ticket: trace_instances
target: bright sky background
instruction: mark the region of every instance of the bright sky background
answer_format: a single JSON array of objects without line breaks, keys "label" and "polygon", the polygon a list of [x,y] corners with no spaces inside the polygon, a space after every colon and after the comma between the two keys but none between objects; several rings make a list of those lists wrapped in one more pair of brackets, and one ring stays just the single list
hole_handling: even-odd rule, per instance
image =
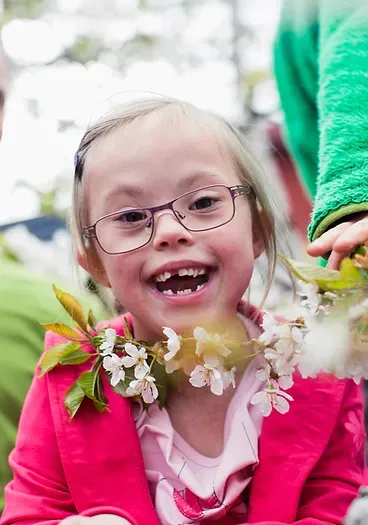
[{"label": "bright sky background", "polygon": [[[214,34],[225,50],[231,40],[229,11],[223,1],[209,1],[206,8],[198,8],[189,22],[183,19],[178,10],[170,10],[169,19],[162,15],[146,14],[137,16],[134,0],[104,0],[104,7],[110,2],[123,6],[125,15],[131,3],[131,16],[105,18],[106,11],[101,12],[101,2],[90,0],[89,23],[94,31],[104,31],[104,37],[112,42],[112,51],[99,62],[91,62],[85,66],[68,62],[44,66],[59,55],[61,49],[72,42],[84,19],[75,13],[83,0],[57,0],[58,11],[40,20],[13,20],[2,28],[2,37],[5,50],[17,65],[7,103],[3,139],[0,145],[1,190],[0,195],[0,224],[38,215],[38,200],[34,191],[18,185],[23,181],[43,190],[51,189],[57,180],[60,187],[60,207],[68,208],[73,168],[73,156],[89,118],[102,110],[101,101],[123,90],[149,90],[177,96],[216,111],[235,121],[239,115],[236,96],[234,69],[229,61],[214,55],[207,42]],[[249,71],[268,71],[272,69],[271,47],[279,14],[279,0],[244,0],[241,20],[252,26],[255,37],[252,41],[246,40],[242,46],[242,57]],[[176,33],[182,36],[175,51],[163,42],[161,52],[150,62],[138,59],[130,63],[123,76],[117,72],[114,62],[113,42],[128,39],[137,29],[148,34],[156,34],[174,38]],[[173,53],[194,52],[198,57],[199,65],[180,72],[174,67]],[[274,88],[267,86],[260,93],[260,106],[272,107],[276,104]],[[38,107],[38,118],[34,117],[29,110],[29,100]],[[64,132],[60,124],[73,123]]]}]

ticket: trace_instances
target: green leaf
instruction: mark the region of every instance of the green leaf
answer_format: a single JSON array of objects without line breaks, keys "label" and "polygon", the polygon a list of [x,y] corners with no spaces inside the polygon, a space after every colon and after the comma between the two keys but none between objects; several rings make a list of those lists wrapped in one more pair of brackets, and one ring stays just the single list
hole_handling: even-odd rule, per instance
[{"label": "green leaf", "polygon": [[340,278],[343,280],[348,280],[352,282],[359,283],[362,279],[361,271],[358,268],[354,262],[351,258],[346,258],[341,262],[340,269]]},{"label": "green leaf", "polygon": [[54,291],[57,298],[61,304],[71,317],[84,332],[87,332],[88,326],[87,320],[84,315],[82,308],[79,302],[71,295],[59,289],[54,285],[53,286]]},{"label": "green leaf", "polygon": [[96,330],[98,322],[93,313],[91,309],[90,309],[88,313],[88,323],[90,327],[94,330]]},{"label": "green leaf", "polygon": [[[60,360],[60,364],[63,365],[72,365],[81,364],[89,360],[92,356],[89,352],[86,352],[81,350],[77,348],[78,349],[71,349],[68,353],[63,355]],[[75,344],[77,343],[72,343]]]},{"label": "green leaf", "polygon": [[70,417],[70,420],[74,417],[78,410],[82,402],[85,397],[85,394],[82,388],[78,384],[78,379],[68,390],[65,397],[64,404],[67,410]]},{"label": "green leaf", "polygon": [[80,341],[78,342],[86,341],[86,337],[78,332],[74,329],[64,324],[60,323],[40,323],[44,328],[53,332],[72,341]]},{"label": "green leaf", "polygon": [[125,339],[130,340],[134,339],[133,338],[129,327],[129,323],[127,317],[124,317],[124,335]]},{"label": "green leaf", "polygon": [[83,392],[85,396],[92,400],[96,409],[101,413],[107,406],[106,402],[102,398],[101,392],[101,388],[99,384],[100,380],[99,373],[98,371],[88,371],[81,374],[77,379],[77,383]]},{"label": "green leaf", "polygon": [[[349,259],[342,261],[342,269],[341,273],[337,271],[326,269],[313,264],[303,263],[290,259],[285,258],[284,256],[280,255],[280,256],[287,265],[292,274],[293,274],[299,279],[305,282],[317,284],[322,291],[337,291],[356,286],[361,279],[361,275],[358,269],[356,269],[359,275],[359,279],[356,272],[351,268],[354,263]],[[351,263],[347,262],[350,260]]]},{"label": "green leaf", "polygon": [[68,342],[59,344],[49,349],[44,355],[40,363],[41,372],[40,377],[41,377],[59,364],[63,356],[67,355],[79,349],[79,344],[72,342],[72,343]]},{"label": "green leaf", "polygon": [[86,371],[81,374],[77,379],[77,383],[83,391],[86,396],[93,401],[97,399],[95,395],[95,389],[98,372],[90,371]]},{"label": "green leaf", "polygon": [[104,402],[99,400],[94,400],[93,402],[96,409],[101,413],[109,406]]}]

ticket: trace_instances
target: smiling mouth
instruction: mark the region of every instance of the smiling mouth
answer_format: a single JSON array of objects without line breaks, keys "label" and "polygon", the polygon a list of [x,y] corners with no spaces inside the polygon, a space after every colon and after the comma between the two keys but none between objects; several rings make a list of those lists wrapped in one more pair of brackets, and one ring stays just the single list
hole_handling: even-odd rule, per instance
[{"label": "smiling mouth", "polygon": [[189,269],[184,268],[179,270],[175,273],[165,272],[162,274],[158,275],[153,279],[157,290],[165,295],[173,296],[178,295],[185,295],[199,291],[207,284],[210,276],[210,270],[203,268],[199,269],[187,268]]}]

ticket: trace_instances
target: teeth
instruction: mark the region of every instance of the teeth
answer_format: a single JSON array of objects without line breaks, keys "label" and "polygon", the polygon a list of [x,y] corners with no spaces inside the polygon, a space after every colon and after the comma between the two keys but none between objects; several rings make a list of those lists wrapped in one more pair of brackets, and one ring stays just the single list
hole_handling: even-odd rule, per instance
[{"label": "teeth", "polygon": [[[197,277],[199,275],[203,275],[208,272],[203,268],[199,270],[198,269],[188,268],[180,268],[177,272],[177,273],[180,277],[188,275],[189,276]],[[165,272],[157,276],[153,279],[157,282],[164,282],[170,278],[174,275],[167,271],[165,271]]]},{"label": "teeth", "polygon": [[193,293],[192,292],[192,290],[190,289],[186,289],[182,292],[185,294]]},{"label": "teeth", "polygon": [[204,285],[198,285],[196,289],[196,291],[198,291],[204,287]]},{"label": "teeth", "polygon": [[171,273],[169,272],[163,272],[165,273],[156,276],[154,280],[157,282],[164,282],[171,277]]},{"label": "teeth", "polygon": [[199,275],[203,275],[207,272],[206,271],[205,269],[199,269],[201,270],[191,268],[185,269],[187,268],[182,268],[177,271],[179,276],[183,276],[187,275],[191,276],[196,277]]}]

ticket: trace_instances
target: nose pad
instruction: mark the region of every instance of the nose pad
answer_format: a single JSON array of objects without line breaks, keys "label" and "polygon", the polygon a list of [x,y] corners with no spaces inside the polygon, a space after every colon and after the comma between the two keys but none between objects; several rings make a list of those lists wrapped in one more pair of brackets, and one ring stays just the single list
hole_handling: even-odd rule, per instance
[{"label": "nose pad", "polygon": [[[153,246],[157,249],[161,249],[165,247],[174,246],[178,244],[192,244],[193,240],[192,234],[187,230],[184,227],[179,221],[177,217],[171,212],[165,212],[156,217],[155,229],[153,236]],[[184,218],[181,213],[179,218]]]}]

